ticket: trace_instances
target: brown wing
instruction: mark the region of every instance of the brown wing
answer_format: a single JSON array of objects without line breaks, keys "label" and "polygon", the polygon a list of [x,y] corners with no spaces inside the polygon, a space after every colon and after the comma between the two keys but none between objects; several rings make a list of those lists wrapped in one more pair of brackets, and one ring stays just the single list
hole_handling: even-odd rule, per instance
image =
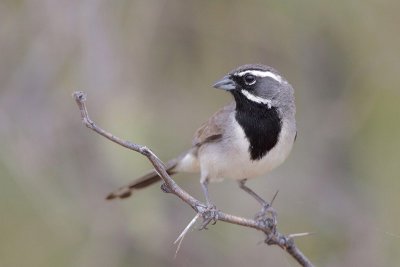
[{"label": "brown wing", "polygon": [[235,101],[223,107],[212,116],[210,117],[208,121],[203,124],[196,132],[193,139],[193,146],[200,146],[205,143],[214,141],[219,140],[222,136],[225,128],[224,125],[227,121],[230,115],[235,109]]}]

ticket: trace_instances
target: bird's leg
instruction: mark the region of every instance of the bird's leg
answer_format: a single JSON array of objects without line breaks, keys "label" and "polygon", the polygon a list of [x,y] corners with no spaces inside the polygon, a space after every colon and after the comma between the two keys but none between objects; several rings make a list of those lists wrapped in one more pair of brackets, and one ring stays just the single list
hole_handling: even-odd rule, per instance
[{"label": "bird's leg", "polygon": [[[276,211],[272,208],[272,203],[276,195],[276,193],[271,203],[267,202],[251,189],[245,185],[247,179],[244,179],[239,181],[239,187],[243,190],[249,194],[260,203],[262,207],[261,211],[256,214],[255,219],[259,221],[263,221],[270,222],[273,228],[277,225],[277,215]],[[268,213],[270,216],[270,218],[268,218]]]},{"label": "bird's leg", "polygon": [[258,202],[264,207],[267,206],[269,206],[269,203],[263,199],[256,193],[251,189],[245,185],[245,184],[247,180],[248,179],[244,179],[239,181],[239,187],[246,192],[252,196]]},{"label": "bird's leg", "polygon": [[207,177],[206,179],[203,180],[205,181],[201,181],[201,184],[203,192],[204,193],[207,205],[207,206],[211,206],[212,205],[210,200],[208,188],[209,180]]},{"label": "bird's leg", "polygon": [[214,224],[213,225],[217,222],[218,218],[218,210],[217,210],[215,205],[212,204],[209,195],[208,189],[209,179],[207,178],[201,180],[201,184],[206,201],[207,206],[205,210],[201,212],[201,214],[203,218],[203,222],[200,228],[200,230],[205,229],[207,229],[207,225],[210,223]]}]

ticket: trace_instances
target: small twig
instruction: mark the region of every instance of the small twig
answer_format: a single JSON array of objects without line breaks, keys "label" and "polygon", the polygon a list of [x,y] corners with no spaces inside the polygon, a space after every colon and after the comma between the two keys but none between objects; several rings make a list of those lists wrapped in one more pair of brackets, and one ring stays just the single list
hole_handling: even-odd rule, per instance
[{"label": "small twig", "polygon": [[[154,167],[156,171],[162,179],[170,192],[178,197],[194,209],[197,214],[203,214],[207,207],[207,205],[198,200],[177,185],[175,181],[169,176],[162,161],[147,147],[124,140],[107,132],[95,124],[90,118],[85,104],[86,98],[86,94],[83,92],[74,92],[73,96],[79,108],[81,114],[81,118],[84,125],[97,133],[114,142],[122,146],[137,152],[147,157]],[[300,250],[296,246],[293,239],[290,235],[287,236],[275,231],[275,227],[271,228],[270,226],[254,220],[227,214],[221,211],[217,211],[217,217],[219,221],[221,221],[246,227],[250,227],[263,232],[266,234],[267,238],[265,242],[269,245],[276,245],[282,248],[294,258],[301,266],[308,267],[314,266]],[[182,233],[183,234],[182,238],[178,237],[178,240],[182,240],[185,234],[185,230],[188,231],[192,223],[192,221]],[[275,195],[273,199],[277,196]]]},{"label": "small twig", "polygon": [[315,232],[305,232],[303,233],[299,233],[289,234],[288,236],[292,238],[302,237],[309,236],[315,234]]},{"label": "small twig", "polygon": [[270,206],[272,206],[274,201],[275,201],[276,198],[279,192],[279,190],[277,190],[270,202]]},{"label": "small twig", "polygon": [[191,221],[185,228],[174,242],[173,244],[179,243],[178,244],[175,254],[175,258],[176,257],[178,252],[179,252],[181,244],[183,240],[187,233],[190,229],[196,222],[197,220],[201,215],[202,214],[198,213],[196,215]]},{"label": "small twig", "polygon": [[390,237],[400,239],[400,235],[395,233],[391,232],[378,228],[376,228],[377,230],[381,232]]}]

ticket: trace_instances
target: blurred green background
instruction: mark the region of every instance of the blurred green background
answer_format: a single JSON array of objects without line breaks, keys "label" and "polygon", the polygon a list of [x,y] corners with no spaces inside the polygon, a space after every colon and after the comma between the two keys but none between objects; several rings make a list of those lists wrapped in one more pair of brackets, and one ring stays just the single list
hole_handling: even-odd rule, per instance
[{"label": "blurred green background", "polygon": [[[97,266],[297,266],[280,248],[259,244],[263,236],[255,231],[219,222],[207,231],[193,231],[188,234],[176,259],[173,241],[195,214],[175,197],[161,193],[157,185],[124,201],[105,202],[106,194],[142,174],[151,166],[146,159],[105,140],[82,126],[77,108],[70,95],[75,89],[88,92],[88,107],[92,118],[101,126],[119,136],[149,146],[164,160],[174,157],[190,145],[192,135],[199,125],[220,107],[231,100],[230,95],[209,86],[217,79],[236,66],[247,63],[263,63],[276,67],[294,85],[297,100],[298,137],[292,154],[285,164],[264,178],[250,181],[249,185],[269,200],[277,189],[280,193],[274,205],[279,214],[279,230],[285,233],[316,232],[311,236],[299,238],[296,243],[317,266],[400,266],[400,260],[400,87],[400,31],[400,2],[394,0],[310,1],[141,1],[1,0],[0,8],[0,266]],[[258,209],[258,205],[229,180],[211,186],[211,195],[220,210],[251,217]],[[180,175],[175,178],[181,186],[197,197],[202,197],[197,175]]]}]

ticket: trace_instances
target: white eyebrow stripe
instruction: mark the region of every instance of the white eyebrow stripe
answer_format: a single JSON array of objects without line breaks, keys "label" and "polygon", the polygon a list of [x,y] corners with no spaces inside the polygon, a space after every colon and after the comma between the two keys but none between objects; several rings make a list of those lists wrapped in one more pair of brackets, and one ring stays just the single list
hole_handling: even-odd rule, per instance
[{"label": "white eyebrow stripe", "polygon": [[275,80],[280,83],[282,83],[282,77],[269,71],[253,70],[247,70],[245,71],[244,71],[236,73],[237,76],[241,77],[245,75],[246,74],[251,74],[257,77],[269,77]]},{"label": "white eyebrow stripe", "polygon": [[270,109],[272,105],[271,100],[262,98],[254,95],[245,90],[241,90],[241,93],[249,100],[260,104],[264,104],[268,106],[269,110]]}]

